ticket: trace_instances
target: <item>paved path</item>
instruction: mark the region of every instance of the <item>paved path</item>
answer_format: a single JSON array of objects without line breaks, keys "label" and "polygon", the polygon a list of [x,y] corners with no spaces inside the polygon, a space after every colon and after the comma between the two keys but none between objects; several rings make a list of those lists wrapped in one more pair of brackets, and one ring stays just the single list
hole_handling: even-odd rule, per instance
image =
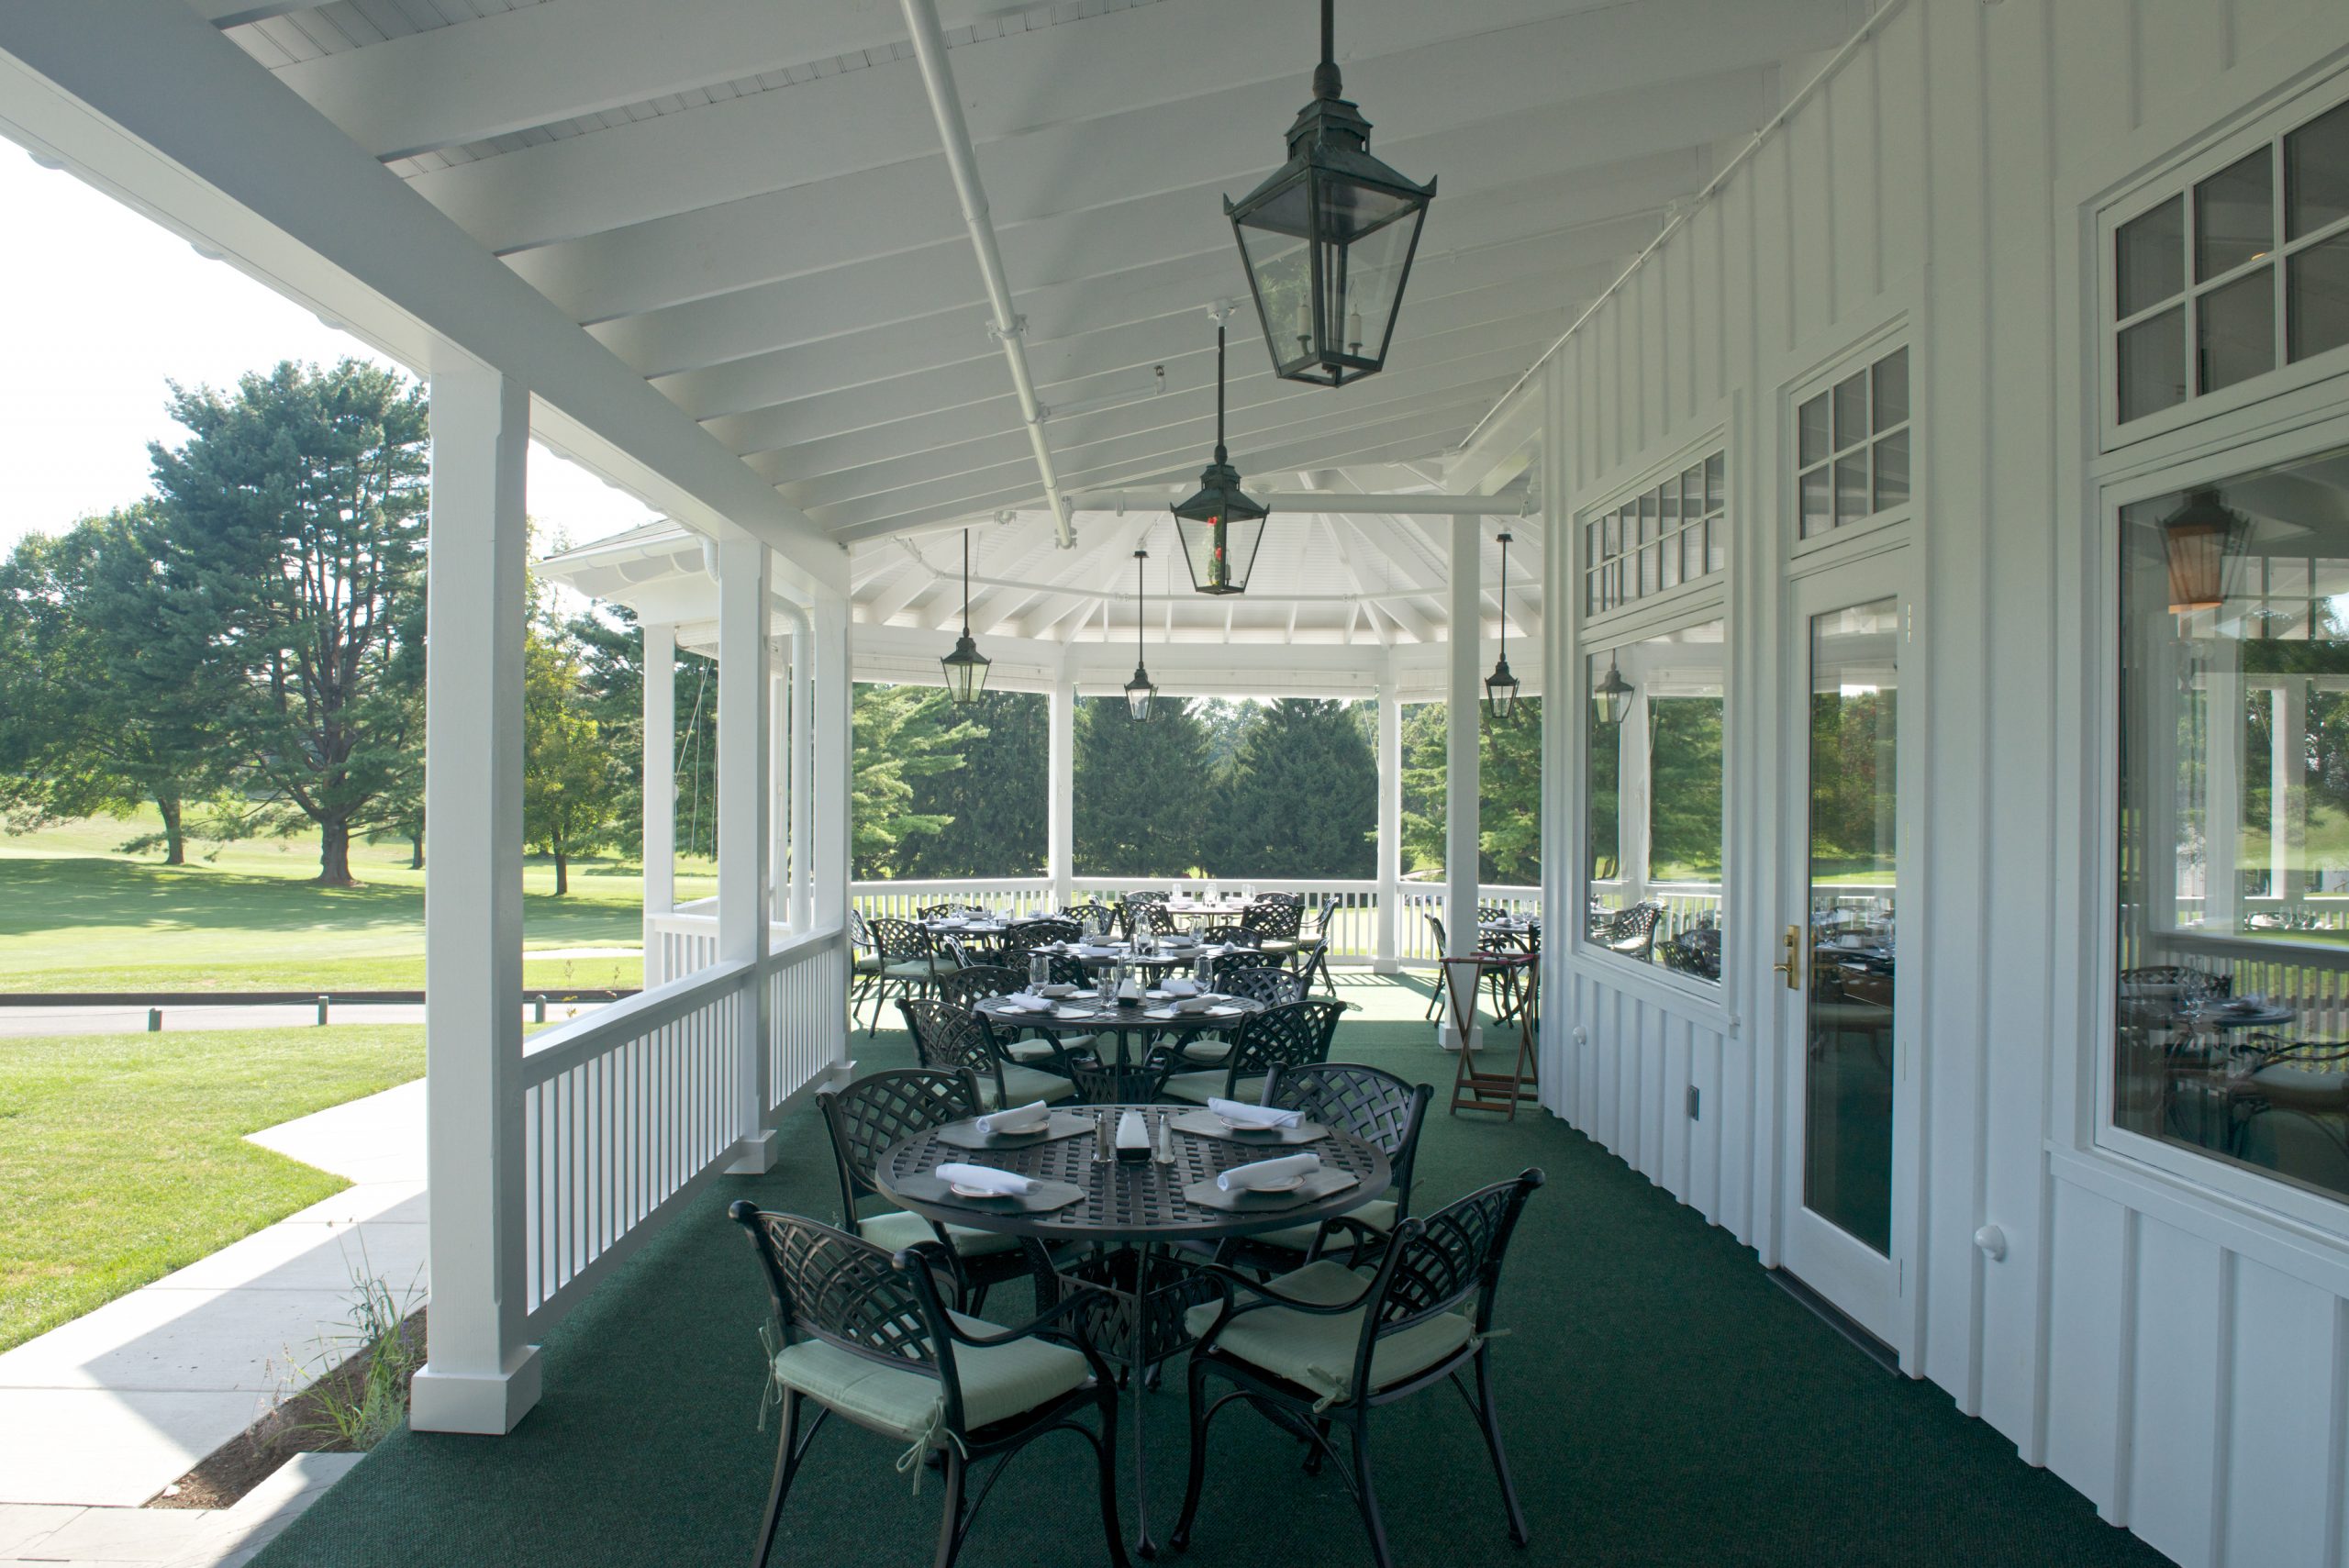
[{"label": "paved path", "polygon": [[[0,1006],[0,1039],[142,1032],[148,1029],[148,1009],[143,1006]],[[316,1026],[316,1003],[284,1005],[244,1006],[184,1005],[162,1008],[162,1032]],[[423,1024],[426,1011],[421,1004],[374,1004],[336,1003],[329,1009],[329,1024]],[[603,1002],[549,1003],[546,1020],[551,1024],[601,1008]],[[535,1022],[535,1007],[525,1006],[525,1025]]]},{"label": "paved path", "polygon": [[[409,1306],[421,1299],[426,1282],[424,1087],[420,1081],[254,1133],[251,1140],[351,1180],[354,1186],[0,1356],[0,1504],[134,1509],[253,1420],[279,1392],[302,1385],[349,1352],[326,1341],[349,1320],[354,1276],[380,1277]],[[17,1549],[0,1543],[0,1564]]]},{"label": "paved path", "polygon": [[80,1564],[130,1568],[241,1568],[311,1503],[362,1459],[358,1454],[302,1454],[295,1457],[226,1510],[175,1510],[0,1504],[0,1568],[69,1568]]}]

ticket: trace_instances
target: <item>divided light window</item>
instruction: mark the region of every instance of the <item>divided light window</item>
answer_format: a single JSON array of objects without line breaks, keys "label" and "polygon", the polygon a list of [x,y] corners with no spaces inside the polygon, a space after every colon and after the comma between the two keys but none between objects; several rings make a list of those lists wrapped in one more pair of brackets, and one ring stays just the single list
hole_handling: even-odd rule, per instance
[{"label": "divided light window", "polygon": [[2117,417],[2126,424],[2349,343],[2349,104],[2344,104],[2288,132],[2120,227],[2115,236],[2113,288]]},{"label": "divided light window", "polygon": [[1814,538],[1907,505],[1910,497],[1910,450],[1908,350],[1903,346],[1800,404],[1798,410],[1798,492],[1801,539]]},{"label": "divided light window", "polygon": [[1723,569],[1726,558],[1725,469],[1723,453],[1718,451],[1642,494],[1624,500],[1617,508],[1586,523],[1586,614],[1601,614],[1701,579]]}]

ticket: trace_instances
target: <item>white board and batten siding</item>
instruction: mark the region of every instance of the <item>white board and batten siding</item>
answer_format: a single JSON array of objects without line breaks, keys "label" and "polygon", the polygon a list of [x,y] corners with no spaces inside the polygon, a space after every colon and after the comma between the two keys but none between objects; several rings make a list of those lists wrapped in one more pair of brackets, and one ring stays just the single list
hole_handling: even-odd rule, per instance
[{"label": "white board and batten siding", "polygon": [[[2111,693],[2096,624],[2110,565],[2098,546],[2094,208],[2265,103],[2349,63],[2349,6],[2328,0],[1906,0],[1879,13],[1867,37],[1566,340],[1542,379],[1554,538],[1718,433],[1730,462],[1725,965],[1719,992],[1555,942],[1542,1062],[1549,1106],[1775,1264],[1787,1182],[1779,1128],[1793,1084],[1778,1044],[1777,936],[1803,906],[1782,816],[1801,764],[1779,755],[1781,694],[1791,679],[1786,583],[1825,560],[1896,550],[1915,614],[1903,656],[1903,745],[1927,784],[1902,803],[1901,984],[1920,1004],[1901,1056],[1920,1077],[1910,1251],[1903,1279],[1904,1362],[2179,1563],[2341,1568],[2349,1546],[2349,1252],[2336,1234],[2099,1147],[2091,1117],[2109,958],[2097,949],[2107,892],[2097,846],[2110,768],[2095,752]],[[1789,507],[1791,390],[1900,342],[1909,348],[1915,500],[1904,519],[1812,554],[1796,551]],[[1548,907],[1580,907],[1581,719],[1550,740]],[[1549,551],[1547,594],[1566,624],[1551,679],[1584,683],[1579,549]],[[1993,1262],[1973,1242],[1984,1223],[2004,1229],[2007,1255]]]}]

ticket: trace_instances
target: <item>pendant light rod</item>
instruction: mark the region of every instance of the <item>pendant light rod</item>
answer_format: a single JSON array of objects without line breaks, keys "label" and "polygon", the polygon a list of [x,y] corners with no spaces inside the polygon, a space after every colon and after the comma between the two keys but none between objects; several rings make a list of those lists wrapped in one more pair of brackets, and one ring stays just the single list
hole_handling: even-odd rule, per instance
[{"label": "pendant light rod", "polygon": [[[1520,518],[1539,510],[1530,491],[1506,495],[1471,495],[1439,494],[1365,494],[1327,491],[1254,493],[1269,509],[1283,513],[1367,514],[1391,516],[1483,516]],[[1075,511],[1114,512],[1128,508],[1141,510],[1163,507],[1171,497],[1166,492],[1104,490],[1071,493],[1065,499]]]},{"label": "pendant light rod", "polygon": [[970,636],[968,612],[970,591],[969,533],[965,528],[962,538],[963,567],[963,635],[966,638]]},{"label": "pendant light rod", "polygon": [[1339,70],[1334,60],[1334,0],[1320,0],[1320,61],[1315,71],[1313,83],[1315,96],[1319,99],[1334,100],[1342,96],[1342,85]]},{"label": "pendant light rod", "polygon": [[1225,386],[1226,329],[1223,318],[1218,316],[1217,428],[1216,462],[1228,462],[1225,437]]},{"label": "pendant light rod", "polygon": [[1072,506],[1063,493],[1043,426],[1049,415],[1037,392],[1024,346],[1025,319],[1016,312],[1008,278],[976,165],[974,147],[962,108],[934,0],[902,0],[902,6],[942,148],[987,292],[991,314],[990,333],[999,344],[1018,395],[1020,412],[1047,502],[1053,514],[1062,549],[1074,547]]}]

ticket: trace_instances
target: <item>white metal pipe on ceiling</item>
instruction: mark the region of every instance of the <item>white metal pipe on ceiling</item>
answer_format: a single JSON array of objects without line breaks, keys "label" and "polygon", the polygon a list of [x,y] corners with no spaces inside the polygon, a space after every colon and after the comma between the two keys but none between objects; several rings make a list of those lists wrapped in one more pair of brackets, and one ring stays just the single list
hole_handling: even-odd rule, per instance
[{"label": "white metal pipe on ceiling", "polygon": [[992,317],[992,333],[1003,350],[1016,390],[1026,431],[1063,548],[1074,546],[1072,507],[1061,489],[1043,425],[1048,415],[1037,393],[1024,349],[1024,321],[1016,312],[1008,277],[975,162],[974,147],[961,107],[934,0],[901,0],[918,65],[967,228],[987,290]]}]

